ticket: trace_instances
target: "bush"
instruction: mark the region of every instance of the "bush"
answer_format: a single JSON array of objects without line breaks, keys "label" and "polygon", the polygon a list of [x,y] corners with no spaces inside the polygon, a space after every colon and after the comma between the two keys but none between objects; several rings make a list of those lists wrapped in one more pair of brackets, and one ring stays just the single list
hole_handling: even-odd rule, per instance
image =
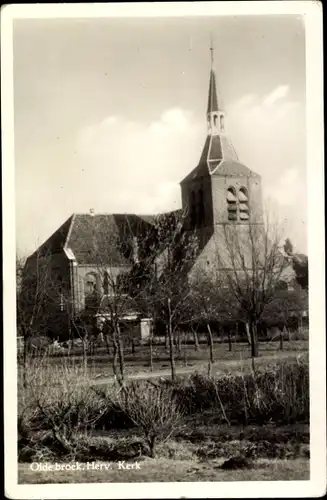
[{"label": "bush", "polygon": [[39,446],[43,447],[45,438],[48,448],[54,449],[57,454],[67,455],[74,454],[75,445],[74,438],[75,434],[94,426],[106,410],[105,401],[98,397],[90,386],[90,382],[86,377],[81,369],[73,369],[46,367],[38,367],[34,365],[35,371],[29,369],[28,378],[28,387],[19,389],[18,416],[18,433],[19,447],[23,449],[34,448]]},{"label": "bush", "polygon": [[170,437],[182,427],[183,417],[181,406],[177,404],[172,390],[168,388],[155,386],[147,384],[142,390],[139,390],[139,385],[133,383],[116,394],[117,402],[124,412],[142,432],[149,449],[149,453],[151,457],[155,457],[155,446],[158,441],[163,442]]},{"label": "bush", "polygon": [[181,380],[174,383],[166,382],[166,384],[171,386],[176,399],[183,405],[189,415],[215,409],[215,423],[228,423],[245,425],[250,424],[262,424],[270,422],[289,424],[300,421],[309,422],[309,369],[307,361],[294,363],[285,362],[271,367],[265,371],[254,374],[227,376],[217,379],[197,374],[192,375],[186,382]]},{"label": "bush", "polygon": [[[307,423],[309,419],[309,367],[307,361],[291,362],[287,361],[270,367],[264,371],[245,375],[225,376],[217,379],[197,374],[185,379],[178,379],[174,382],[166,381],[158,386],[145,382],[131,383],[119,391],[114,387],[109,387],[104,390],[92,387],[83,370],[63,367],[59,368],[37,364],[31,365],[28,372],[28,387],[20,385],[18,395],[18,447],[20,460],[50,460],[53,456],[66,458],[96,452],[93,441],[88,449],[89,438],[82,438],[92,429],[130,429],[135,426],[143,433],[149,455],[154,456],[157,443],[163,443],[182,429],[184,416],[201,418],[201,426],[208,415],[211,425],[232,424],[238,425],[261,424],[288,424],[298,422]],[[122,456],[127,454],[102,443],[98,456]]]}]

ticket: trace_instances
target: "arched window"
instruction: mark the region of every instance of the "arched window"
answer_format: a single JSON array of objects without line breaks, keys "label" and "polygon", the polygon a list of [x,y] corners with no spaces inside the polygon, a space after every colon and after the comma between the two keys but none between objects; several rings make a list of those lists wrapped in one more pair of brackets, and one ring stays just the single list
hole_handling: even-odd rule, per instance
[{"label": "arched window", "polygon": [[95,311],[99,304],[99,297],[100,299],[99,289],[100,283],[97,274],[93,272],[91,272],[85,275],[84,282],[85,310],[91,310]]},{"label": "arched window", "polygon": [[220,131],[222,132],[226,131],[225,130],[224,115],[221,114],[220,117]]},{"label": "arched window", "polygon": [[240,220],[244,221],[249,220],[249,206],[248,193],[246,188],[242,186],[239,190],[238,195],[239,208]]},{"label": "arched window", "polygon": [[85,276],[84,287],[85,296],[89,296],[92,295],[97,292],[97,277],[95,273],[89,273]]},{"label": "arched window", "polygon": [[237,201],[236,192],[234,187],[229,187],[227,191],[226,201],[227,201],[228,220],[232,221],[236,221],[238,217],[237,216]]},{"label": "arched window", "polygon": [[204,209],[204,197],[203,190],[201,187],[198,192],[198,221],[199,225],[203,225],[204,223],[204,214],[205,216]]},{"label": "arched window", "polygon": [[192,191],[190,197],[190,218],[191,228],[194,228],[196,225],[196,200],[195,193],[196,192]]}]

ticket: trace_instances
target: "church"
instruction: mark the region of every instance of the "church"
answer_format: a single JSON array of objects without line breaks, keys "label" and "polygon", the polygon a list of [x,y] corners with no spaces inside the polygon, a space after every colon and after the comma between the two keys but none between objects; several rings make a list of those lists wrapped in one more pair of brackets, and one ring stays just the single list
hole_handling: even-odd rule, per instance
[{"label": "church", "polygon": [[[211,49],[211,66],[209,80],[208,102],[206,111],[207,133],[199,162],[180,183],[182,205],[181,209],[167,214],[151,215],[125,214],[100,214],[92,212],[81,214],[73,214],[27,259],[25,274],[33,273],[42,262],[46,262],[47,276],[51,283],[50,287],[54,294],[53,301],[53,315],[65,318],[68,313],[76,317],[83,313],[95,292],[100,299],[98,306],[101,313],[104,315],[105,303],[113,292],[115,287],[124,282],[135,264],[146,257],[158,243],[157,233],[158,221],[169,221],[169,231],[174,230],[174,226],[182,220],[183,228],[186,233],[197,234],[198,248],[189,271],[190,276],[200,270],[210,270],[227,228],[236,228],[241,233],[252,227],[264,229],[260,175],[251,170],[241,162],[228,136],[228,132],[225,127],[225,112],[218,98],[213,60],[213,49]],[[141,337],[147,337],[147,318],[140,318],[136,311],[126,311],[125,319],[139,323]],[[161,248],[156,264],[160,268],[160,254],[164,254],[165,249]],[[149,243],[149,234],[154,237],[150,245],[144,243]],[[101,273],[99,268],[108,270]],[[226,262],[223,267],[229,267]]]}]

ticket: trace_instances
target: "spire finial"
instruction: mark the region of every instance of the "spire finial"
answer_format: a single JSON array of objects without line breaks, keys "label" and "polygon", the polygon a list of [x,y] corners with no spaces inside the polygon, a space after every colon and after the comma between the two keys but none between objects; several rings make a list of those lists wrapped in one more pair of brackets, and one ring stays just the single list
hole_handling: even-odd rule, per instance
[{"label": "spire finial", "polygon": [[210,45],[211,61],[211,66],[213,66],[214,58],[214,54],[213,41],[213,37],[211,32],[210,34]]}]

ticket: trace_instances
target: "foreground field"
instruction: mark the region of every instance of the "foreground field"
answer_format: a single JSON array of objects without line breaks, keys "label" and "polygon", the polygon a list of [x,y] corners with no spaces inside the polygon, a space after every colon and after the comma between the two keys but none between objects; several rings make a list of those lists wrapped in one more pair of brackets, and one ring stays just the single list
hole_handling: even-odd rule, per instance
[{"label": "foreground field", "polygon": [[[202,375],[198,370],[172,381],[170,377],[147,381],[141,378],[127,381],[123,388],[117,383],[102,383],[98,386],[83,367],[38,362],[34,359],[26,373],[28,385],[20,378],[18,396],[18,435],[19,479],[21,483],[74,482],[216,481],[273,480],[308,479],[310,450],[309,421],[309,369],[307,352],[284,350],[281,356],[261,356],[256,362],[259,368],[253,372],[244,369],[244,362],[228,359],[216,362],[219,369],[225,362],[227,374]],[[73,463],[110,464],[109,468],[91,467],[77,470],[39,471],[31,468],[31,464],[48,464],[68,465]],[[132,468],[126,468],[118,464],[138,464]]]},{"label": "foreground field", "polygon": [[[154,346],[153,351],[153,365],[151,371],[149,359],[149,348],[145,346],[137,346],[135,353],[125,352],[125,372],[129,379],[145,379],[155,377],[163,377],[170,376],[169,353],[163,346]],[[236,374],[247,373],[251,370],[250,348],[246,343],[233,343],[231,352],[227,343],[216,343],[214,347],[214,362],[211,373],[216,376],[232,373]],[[279,342],[273,341],[260,343],[259,356],[255,361],[256,367],[263,368],[284,359],[295,360],[308,352],[308,341],[303,340],[297,341],[284,341],[283,351],[279,350]],[[176,370],[178,375],[190,374],[194,372],[207,373],[208,365],[208,348],[203,343],[197,351],[192,344],[185,346],[180,354],[176,351]],[[88,377],[96,380],[99,385],[109,382],[113,375],[112,364],[112,357],[102,349],[95,354],[87,357]],[[78,368],[83,366],[82,354],[76,354],[69,357],[65,355],[61,356],[47,356],[46,364],[54,367],[60,367],[65,365],[69,367]],[[35,362],[39,363],[36,357]]]},{"label": "foreground field", "polygon": [[[207,411],[203,416],[191,419],[175,439],[171,439],[159,445],[156,459],[151,459],[141,454],[130,458],[126,453],[132,443],[140,442],[140,433],[135,429],[96,431],[93,438],[89,438],[89,442],[98,443],[98,450],[105,442],[108,451],[113,444],[120,459],[113,460],[113,455],[104,451],[103,456],[96,457],[92,452],[82,460],[60,461],[36,460],[32,463],[19,463],[18,476],[20,484],[52,483],[127,482],[204,481],[242,481],[305,480],[309,479],[309,425],[300,424],[281,426],[250,426],[242,427],[210,424],[215,417]],[[245,457],[247,450],[252,450],[252,458],[247,459],[243,465],[226,469],[222,467],[230,457]],[[56,464],[64,467],[79,464],[80,470],[35,471],[37,464],[45,466]]]},{"label": "foreground field", "polygon": [[140,469],[136,470],[119,469],[118,464],[113,464],[111,470],[62,471],[54,472],[35,472],[31,470],[30,464],[20,464],[18,471],[18,484],[80,483],[149,482],[174,482],[223,481],[264,481],[309,480],[309,460],[302,459],[288,460],[279,460],[259,459],[254,461],[253,468],[242,470],[224,470],[220,468],[224,459],[213,460],[207,463],[200,462],[196,463],[188,460],[171,460],[163,458],[152,460],[146,459],[139,462]]}]

